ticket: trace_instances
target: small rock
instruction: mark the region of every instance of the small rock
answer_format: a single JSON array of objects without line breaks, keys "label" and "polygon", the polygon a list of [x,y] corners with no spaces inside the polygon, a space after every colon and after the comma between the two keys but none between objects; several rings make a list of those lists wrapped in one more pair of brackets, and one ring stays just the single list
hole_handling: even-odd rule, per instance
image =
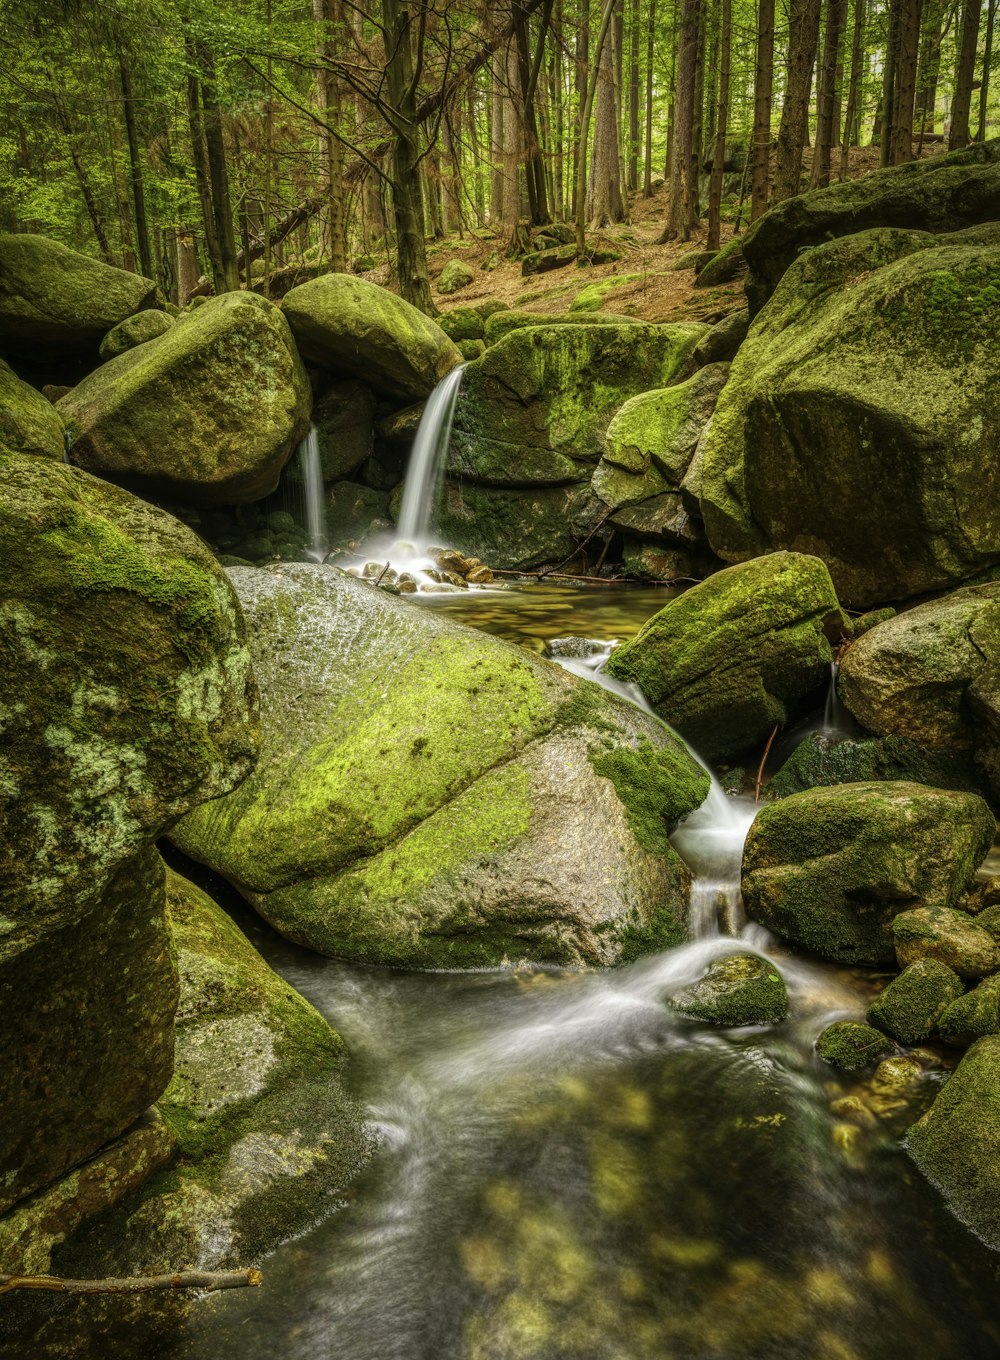
[{"label": "small rock", "polygon": [[989,1034],[1000,1033],[1000,974],[996,974],[983,980],[973,989],[950,1004],[939,1018],[938,1025],[941,1038],[946,1043],[955,1047],[967,1047],[977,1039]]},{"label": "small rock", "polygon": [[816,1052],[823,1061],[833,1066],[846,1070],[857,1070],[892,1052],[894,1046],[892,1041],[873,1027],[863,1023],[848,1021],[839,1021],[825,1027],[816,1042]]},{"label": "small rock", "polygon": [[712,1023],[731,1027],[749,1025],[778,1024],[788,1015],[788,998],[786,986],[779,972],[768,960],[749,953],[735,953],[714,961],[700,980],[671,997],[671,1005],[685,1014]]},{"label": "small rock", "polygon": [[494,573],[487,567],[482,565],[475,568],[469,572],[465,579],[468,584],[479,585],[489,584],[494,582]]},{"label": "small rock", "polygon": [[901,913],[893,919],[892,932],[898,962],[903,968],[919,959],[935,959],[945,964],[963,978],[981,978],[1000,969],[1000,947],[992,935],[967,914],[947,907],[925,906]]},{"label": "small rock", "polygon": [[445,265],[437,282],[437,289],[440,294],[450,295],[471,284],[474,280],[475,276],[472,270],[466,262],[457,258],[451,260]]},{"label": "small rock", "polygon": [[869,1022],[902,1044],[920,1043],[931,1036],[940,1017],[947,1007],[964,993],[963,983],[951,968],[933,958],[922,958],[911,964],[885,988],[868,1012]]}]

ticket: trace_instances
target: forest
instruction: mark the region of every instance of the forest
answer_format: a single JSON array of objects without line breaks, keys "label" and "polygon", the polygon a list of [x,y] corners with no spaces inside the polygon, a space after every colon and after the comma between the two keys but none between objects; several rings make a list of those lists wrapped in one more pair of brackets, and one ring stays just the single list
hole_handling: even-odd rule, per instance
[{"label": "forest", "polygon": [[662,239],[700,237],[717,250],[723,222],[735,232],[802,188],[805,147],[811,188],[846,177],[851,147],[875,145],[882,166],[983,140],[996,124],[995,0],[760,0],[521,0],[511,5],[386,1],[376,8],[340,0],[235,2],[6,0],[0,71],[0,228],[45,233],[106,262],[153,277],[174,303],[247,285],[268,293],[323,270],[362,272],[383,265],[405,299],[432,313],[425,241],[487,233],[505,256],[529,252],[532,228],[571,223],[582,255],[588,234],[627,219],[633,201],[666,183]]}]

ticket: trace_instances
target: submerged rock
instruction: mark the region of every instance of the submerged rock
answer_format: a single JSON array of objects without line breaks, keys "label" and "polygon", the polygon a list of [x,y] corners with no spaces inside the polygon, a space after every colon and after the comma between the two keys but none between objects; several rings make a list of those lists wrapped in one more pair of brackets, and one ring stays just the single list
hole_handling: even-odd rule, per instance
[{"label": "submerged rock", "polygon": [[869,1066],[893,1051],[894,1047],[893,1041],[869,1025],[850,1021],[838,1021],[826,1027],[816,1041],[816,1052],[821,1059],[832,1066],[851,1071]]},{"label": "submerged rock", "polygon": [[1000,1250],[1000,1035],[989,1035],[974,1042],[928,1112],[908,1131],[906,1147],[918,1167],[943,1195],[954,1214],[994,1250]]},{"label": "submerged rock", "polygon": [[263,694],[265,745],[257,774],[234,795],[181,822],[171,834],[180,847],[224,875],[281,932],[326,954],[372,963],[433,967],[476,966],[523,959],[605,964],[683,939],[688,875],[666,839],[671,828],[707,794],[708,777],[671,733],[633,707],[519,648],[413,607],[329,568],[286,567],[230,573],[251,623],[255,666]]},{"label": "submerged rock", "polygon": [[0,453],[32,454],[59,459],[63,458],[65,435],[62,420],[52,404],[37,390],[22,380],[0,359]]},{"label": "submerged rock", "polygon": [[0,234],[0,334],[4,351],[45,364],[69,357],[94,357],[105,334],[132,314],[156,305],[157,291],[154,281],[107,265],[44,236],[31,233]]},{"label": "submerged rock", "polygon": [[950,967],[932,958],[921,958],[907,966],[899,976],[891,981],[869,1009],[868,1017],[872,1024],[904,1045],[922,1043],[931,1037],[942,1014],[950,1004],[963,995],[964,988],[960,978]]},{"label": "submerged rock", "polygon": [[96,370],[62,399],[58,408],[70,432],[72,462],[150,496],[205,505],[239,503],[259,499],[275,489],[281,470],[308,427],[311,396],[307,377],[279,308],[254,293],[219,295],[179,320],[160,337],[125,352]]},{"label": "submerged rock", "polygon": [[725,560],[736,561],[781,547],[814,553],[826,562],[842,600],[856,606],[903,598],[958,583],[1000,559],[1000,523],[992,510],[1000,491],[1000,473],[990,453],[1000,439],[993,389],[997,379],[994,321],[1000,276],[1000,241],[982,233],[937,238],[913,231],[872,231],[830,242],[804,254],[789,267],[737,355],[701,452],[699,494],[709,544]]},{"label": "submerged rock", "polygon": [[842,659],[837,690],[846,707],[865,728],[885,738],[899,738],[951,762],[965,762],[969,776],[979,775],[1000,796],[1000,581],[965,588],[910,609],[873,627],[847,649]]},{"label": "submerged rock", "polygon": [[935,903],[898,914],[892,922],[892,932],[898,962],[904,968],[918,960],[939,960],[963,978],[981,978],[1000,969],[1000,946],[991,934],[974,918],[962,911]]},{"label": "submerged rock", "polygon": [[784,1020],[788,1013],[788,996],[784,980],[774,965],[759,956],[742,952],[725,956],[714,961],[700,980],[672,996],[669,1004],[688,1015],[715,1024],[731,1027],[776,1024]]},{"label": "submerged rock", "polygon": [[721,571],[670,602],[646,624],[635,638],[617,647],[606,668],[616,679],[637,683],[660,715],[709,759],[733,758],[766,739],[774,727],[785,725],[800,700],[827,679],[833,654],[831,644],[846,626],[827,570],[817,558],[781,552]]},{"label": "submerged rock", "polygon": [[975,795],[937,790],[906,782],[871,783],[812,788],[762,808],[751,828],[743,856],[742,889],[748,914],[785,938],[833,961],[876,966],[895,960],[894,921],[906,907],[933,900],[944,910],[959,899],[993,843],[996,823],[985,803]]},{"label": "submerged rock", "polygon": [[440,380],[460,362],[461,357],[453,342],[435,322],[401,298],[379,286],[352,275],[331,273],[289,290],[281,305],[301,353],[306,359],[342,377],[356,377],[369,384],[379,395],[414,400],[427,397]]}]

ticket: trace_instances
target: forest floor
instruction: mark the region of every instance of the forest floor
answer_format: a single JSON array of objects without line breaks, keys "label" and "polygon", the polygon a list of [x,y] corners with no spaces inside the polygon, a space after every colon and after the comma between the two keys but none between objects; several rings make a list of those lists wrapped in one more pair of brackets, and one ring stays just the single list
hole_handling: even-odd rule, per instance
[{"label": "forest floor", "polygon": [[[428,245],[428,261],[435,301],[443,312],[492,299],[541,314],[565,314],[584,287],[612,278],[627,280],[609,290],[598,315],[625,315],[655,322],[689,320],[715,322],[744,303],[742,278],[711,288],[696,288],[694,268],[677,269],[677,263],[684,254],[705,249],[705,225],[687,241],[658,242],[667,214],[667,189],[661,182],[648,200],[640,195],[631,203],[630,220],[587,236],[591,243],[611,246],[622,258],[605,265],[573,264],[550,272],[522,277],[520,260],[504,257],[505,240],[486,229],[449,237]],[[476,276],[473,283],[446,297],[437,293],[436,281],[448,261],[457,258],[470,265]],[[878,147],[859,147],[851,150],[847,178],[858,178],[879,167]],[[371,271],[367,277],[392,287],[387,267]],[[722,245],[734,236],[734,222],[722,221]],[[805,151],[804,172],[810,169],[811,152]],[[744,204],[744,230],[749,210]]]}]

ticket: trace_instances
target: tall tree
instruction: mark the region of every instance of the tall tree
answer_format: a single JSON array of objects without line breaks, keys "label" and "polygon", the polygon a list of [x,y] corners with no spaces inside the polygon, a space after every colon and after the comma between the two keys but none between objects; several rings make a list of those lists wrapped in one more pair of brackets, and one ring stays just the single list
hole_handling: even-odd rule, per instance
[{"label": "tall tree", "polygon": [[954,150],[968,145],[970,138],[970,123],[971,103],[981,12],[981,0],[962,0],[961,21],[949,143],[949,149]]},{"label": "tall tree", "polygon": [[380,0],[385,52],[385,73],[388,96],[386,113],[393,131],[391,169],[393,212],[396,231],[397,270],[401,296],[427,314],[435,314],[430,288],[424,231],[424,209],[420,166],[421,160],[416,97],[425,48],[426,11],[422,10],[415,26],[408,0]]},{"label": "tall tree", "polygon": [[810,184],[814,187],[825,187],[830,183],[831,153],[835,138],[835,105],[837,94],[837,71],[840,64],[842,39],[847,18],[847,0],[827,0],[826,19],[817,103],[818,107],[816,134]]},{"label": "tall tree", "polygon": [[597,57],[597,82],[593,153],[588,190],[586,214],[593,230],[624,219],[620,151],[619,122],[619,105],[616,82],[616,45],[614,41],[614,22],[620,14],[620,0],[613,0],[612,25]]},{"label": "tall tree", "polygon": [[786,92],[778,135],[773,201],[778,202],[800,193],[803,152],[808,132],[809,98],[818,45],[820,20],[820,0],[791,0]]},{"label": "tall tree", "polygon": [[755,71],[754,82],[754,116],[751,171],[751,221],[756,220],[768,207],[774,52],[774,0],[758,0]]},{"label": "tall tree", "polygon": [[680,234],[686,241],[690,236],[689,189],[694,148],[693,144],[696,73],[702,0],[681,0],[678,40],[676,84],[673,112],[673,133],[669,169],[668,219],[659,241],[675,240]]},{"label": "tall tree", "polygon": [[706,247],[711,250],[719,250],[721,234],[721,203],[726,154],[729,108],[731,33],[731,0],[721,0],[718,101],[716,114],[715,139],[709,190],[708,221]]}]

